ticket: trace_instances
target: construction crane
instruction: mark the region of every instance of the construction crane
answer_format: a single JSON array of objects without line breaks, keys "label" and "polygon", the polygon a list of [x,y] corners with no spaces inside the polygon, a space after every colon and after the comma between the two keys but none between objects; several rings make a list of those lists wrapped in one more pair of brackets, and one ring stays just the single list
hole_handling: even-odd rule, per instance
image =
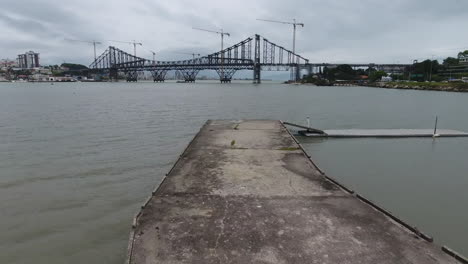
[{"label": "construction crane", "polygon": [[96,52],[96,45],[102,44],[102,42],[96,41],[95,40],[91,41],[82,40],[70,39],[66,39],[64,40],[75,42],[81,42],[86,43],[93,44],[94,48],[94,61],[95,61],[97,57]]},{"label": "construction crane", "polygon": [[156,52],[147,48],[142,46],[144,49],[151,53],[152,53],[153,65],[155,63],[156,59]]},{"label": "construction crane", "polygon": [[223,29],[220,29],[220,31],[216,31],[210,30],[199,28],[193,27],[192,29],[203,31],[209,32],[212,33],[220,34],[221,38],[221,50],[222,50],[225,48],[223,47],[224,43],[224,36],[227,35],[225,36],[230,36],[230,34],[226,32],[223,31]]},{"label": "construction crane", "polygon": [[150,53],[152,53],[153,58],[152,63],[153,65],[156,64],[156,52],[151,50],[147,49]]},{"label": "construction crane", "polygon": [[296,33],[296,28],[297,26],[301,26],[304,27],[304,23],[300,23],[296,22],[296,19],[293,19],[293,22],[281,21],[272,20],[262,19],[258,19],[256,20],[262,21],[275,23],[279,23],[284,24],[293,25],[293,53],[295,53]]},{"label": "construction crane", "polygon": [[120,41],[114,40],[110,40],[108,41],[120,43],[132,44],[134,48],[134,55],[136,58],[136,47],[137,45],[142,46],[142,43],[137,42],[134,40],[130,42],[128,41]]},{"label": "construction crane", "polygon": [[156,52],[151,50],[147,50],[151,53],[152,53],[153,57],[153,63],[155,60]]},{"label": "construction crane", "polygon": [[[293,25],[293,46],[292,51],[295,55],[296,37],[296,27],[299,26],[300,26],[304,27],[304,23],[300,23],[296,22],[296,18],[295,20],[294,18],[292,22],[283,21],[280,21],[264,19],[258,19],[256,20],[262,21],[276,23],[284,24]],[[294,68],[291,67],[290,75],[290,79],[293,80],[294,80],[297,78],[297,74],[295,78],[294,75],[295,75]]]},{"label": "construction crane", "polygon": [[223,68],[224,60],[224,52],[222,52],[224,48],[224,36],[230,36],[230,33],[224,32],[223,29],[220,29],[220,31],[209,30],[200,28],[193,27],[192,29],[208,32],[218,34],[221,36],[221,76],[220,76],[223,81],[224,77],[224,72]]},{"label": "construction crane", "polygon": [[196,55],[197,56],[199,57],[201,55],[198,53],[193,53],[179,52],[173,52],[177,54],[192,55],[194,60]]}]

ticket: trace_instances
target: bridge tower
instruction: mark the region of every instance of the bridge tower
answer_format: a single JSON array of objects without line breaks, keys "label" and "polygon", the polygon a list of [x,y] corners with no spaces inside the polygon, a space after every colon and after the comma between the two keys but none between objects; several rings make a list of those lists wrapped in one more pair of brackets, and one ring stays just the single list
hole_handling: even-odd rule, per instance
[{"label": "bridge tower", "polygon": [[260,54],[260,35],[256,34],[255,37],[255,53],[254,60],[253,79],[253,83],[257,83],[257,84],[261,83],[261,73]]}]

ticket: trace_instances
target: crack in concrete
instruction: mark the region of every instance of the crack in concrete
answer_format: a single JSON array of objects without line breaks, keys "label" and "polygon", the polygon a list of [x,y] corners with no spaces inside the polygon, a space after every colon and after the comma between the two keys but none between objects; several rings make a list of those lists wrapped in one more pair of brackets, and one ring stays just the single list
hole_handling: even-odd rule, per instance
[{"label": "crack in concrete", "polygon": [[293,176],[289,175],[289,185],[291,189],[292,189],[295,194],[297,194],[297,192],[295,188],[293,187],[292,182],[292,177]]},{"label": "crack in concrete", "polygon": [[[222,261],[218,254],[217,249],[219,245],[219,240],[224,234],[224,229],[225,227],[224,222],[227,215],[227,211],[229,206],[229,203],[227,199],[225,199],[225,204],[222,218],[220,222],[220,227],[221,229],[219,233],[215,242],[215,246],[214,250],[217,258],[218,258],[219,261]],[[224,257],[227,261],[229,259],[224,252]]]}]

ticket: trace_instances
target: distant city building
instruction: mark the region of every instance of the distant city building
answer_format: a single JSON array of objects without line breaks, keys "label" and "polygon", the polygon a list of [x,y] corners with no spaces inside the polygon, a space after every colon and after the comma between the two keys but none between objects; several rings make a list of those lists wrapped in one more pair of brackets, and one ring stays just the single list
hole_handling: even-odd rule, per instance
[{"label": "distant city building", "polygon": [[40,67],[39,58],[39,53],[36,53],[32,51],[30,51],[23,54],[19,54],[17,60],[18,67],[24,69],[29,69],[36,68]]},{"label": "distant city building", "polygon": [[0,67],[13,67],[17,66],[16,62],[12,60],[6,59],[1,59],[0,62]]},{"label": "distant city building", "polygon": [[459,52],[458,57],[459,63],[462,64],[468,63],[468,54],[460,53]]},{"label": "distant city building", "polygon": [[[7,72],[11,69],[17,67],[17,65],[15,61],[12,61],[8,59],[1,59],[0,62],[0,70],[4,72]],[[7,74],[6,74],[5,73],[0,75],[5,75],[5,76],[1,76],[0,77],[5,77]]]}]

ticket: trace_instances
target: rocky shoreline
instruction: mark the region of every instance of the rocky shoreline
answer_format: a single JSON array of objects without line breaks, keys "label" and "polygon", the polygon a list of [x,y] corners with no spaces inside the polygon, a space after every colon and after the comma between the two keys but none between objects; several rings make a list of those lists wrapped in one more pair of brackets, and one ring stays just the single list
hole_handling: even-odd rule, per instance
[{"label": "rocky shoreline", "polygon": [[468,83],[446,83],[434,85],[433,83],[395,83],[393,82],[389,83],[379,82],[377,83],[370,83],[363,86],[365,86],[381,88],[394,89],[418,90],[436,91],[455,92],[468,92]]}]

